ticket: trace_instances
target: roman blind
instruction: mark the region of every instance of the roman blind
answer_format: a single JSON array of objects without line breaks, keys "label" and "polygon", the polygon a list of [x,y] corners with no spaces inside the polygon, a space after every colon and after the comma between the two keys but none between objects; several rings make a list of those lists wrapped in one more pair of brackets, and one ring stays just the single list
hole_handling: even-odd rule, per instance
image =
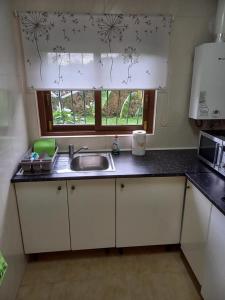
[{"label": "roman blind", "polygon": [[172,20],[170,16],[124,15],[105,14],[101,15],[62,13],[36,12],[32,11],[19,13],[27,81],[27,86],[38,90],[47,89],[136,89],[157,89],[166,87],[169,40],[171,30]]}]

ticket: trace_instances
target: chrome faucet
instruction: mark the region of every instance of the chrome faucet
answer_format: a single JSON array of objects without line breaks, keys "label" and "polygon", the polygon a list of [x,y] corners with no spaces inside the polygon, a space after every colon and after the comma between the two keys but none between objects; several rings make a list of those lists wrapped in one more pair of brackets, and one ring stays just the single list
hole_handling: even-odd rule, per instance
[{"label": "chrome faucet", "polygon": [[74,150],[74,155],[78,153],[82,150],[88,150],[88,147],[86,146],[81,146],[80,148],[75,151]]},{"label": "chrome faucet", "polygon": [[86,146],[82,146],[76,150],[74,152],[74,145],[70,144],[69,147],[69,157],[72,159],[74,155],[78,153],[82,150],[86,150],[89,148]]}]

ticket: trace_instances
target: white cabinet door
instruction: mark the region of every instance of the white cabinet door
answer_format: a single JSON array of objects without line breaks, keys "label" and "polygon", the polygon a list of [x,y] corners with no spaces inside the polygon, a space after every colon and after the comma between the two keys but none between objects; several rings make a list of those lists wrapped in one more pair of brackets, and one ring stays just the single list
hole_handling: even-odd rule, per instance
[{"label": "white cabinet door", "polygon": [[154,177],[150,178],[142,178],[118,179],[116,186],[116,246],[119,247],[139,246],[148,245],[171,244],[180,243],[180,238],[181,224],[185,181],[185,177]]},{"label": "white cabinet door", "polygon": [[202,290],[202,294],[205,300],[225,300],[225,217],[218,209],[213,206],[211,216],[206,254],[205,270],[203,279]]},{"label": "white cabinet door", "polygon": [[202,284],[204,261],[205,250],[208,236],[208,229],[211,211],[212,205],[208,199],[191,183],[188,180],[187,185],[184,214],[181,241],[181,247],[185,256],[188,261],[200,284]]},{"label": "white cabinet door", "polygon": [[96,180],[84,180],[68,181],[68,189],[69,211],[70,220],[71,244],[73,250],[115,247],[115,179],[98,179]]},{"label": "white cabinet door", "polygon": [[35,253],[53,251],[70,250],[69,222],[68,215],[67,191],[66,182],[64,181],[59,181],[53,182],[39,182],[17,183],[16,188],[17,199],[23,238],[25,253]]}]

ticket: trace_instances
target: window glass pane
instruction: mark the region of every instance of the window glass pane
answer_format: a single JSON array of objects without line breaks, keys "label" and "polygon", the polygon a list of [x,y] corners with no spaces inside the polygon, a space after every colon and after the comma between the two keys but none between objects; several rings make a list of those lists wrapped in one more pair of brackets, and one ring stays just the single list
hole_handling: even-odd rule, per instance
[{"label": "window glass pane", "polygon": [[64,90],[62,91],[51,91],[51,101],[53,117],[53,125],[95,125],[95,108],[94,91],[68,91]]},{"label": "window glass pane", "polygon": [[144,94],[143,90],[137,90],[133,91],[125,90],[116,91],[112,90],[106,90],[102,91],[101,98],[102,120],[102,125],[143,125],[143,112]]}]

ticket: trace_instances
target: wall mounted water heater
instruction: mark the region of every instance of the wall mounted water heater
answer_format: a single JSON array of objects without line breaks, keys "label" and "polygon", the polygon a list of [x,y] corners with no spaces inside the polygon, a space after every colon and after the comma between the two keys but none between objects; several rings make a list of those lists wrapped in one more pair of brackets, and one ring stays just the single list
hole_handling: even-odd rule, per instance
[{"label": "wall mounted water heater", "polygon": [[218,119],[225,119],[225,45],[224,41],[225,25],[225,0],[219,0],[218,3],[215,27],[215,34],[216,38],[215,42],[203,44],[197,47],[196,46],[194,61],[192,83],[190,104],[189,117],[193,119],[203,120]]}]

